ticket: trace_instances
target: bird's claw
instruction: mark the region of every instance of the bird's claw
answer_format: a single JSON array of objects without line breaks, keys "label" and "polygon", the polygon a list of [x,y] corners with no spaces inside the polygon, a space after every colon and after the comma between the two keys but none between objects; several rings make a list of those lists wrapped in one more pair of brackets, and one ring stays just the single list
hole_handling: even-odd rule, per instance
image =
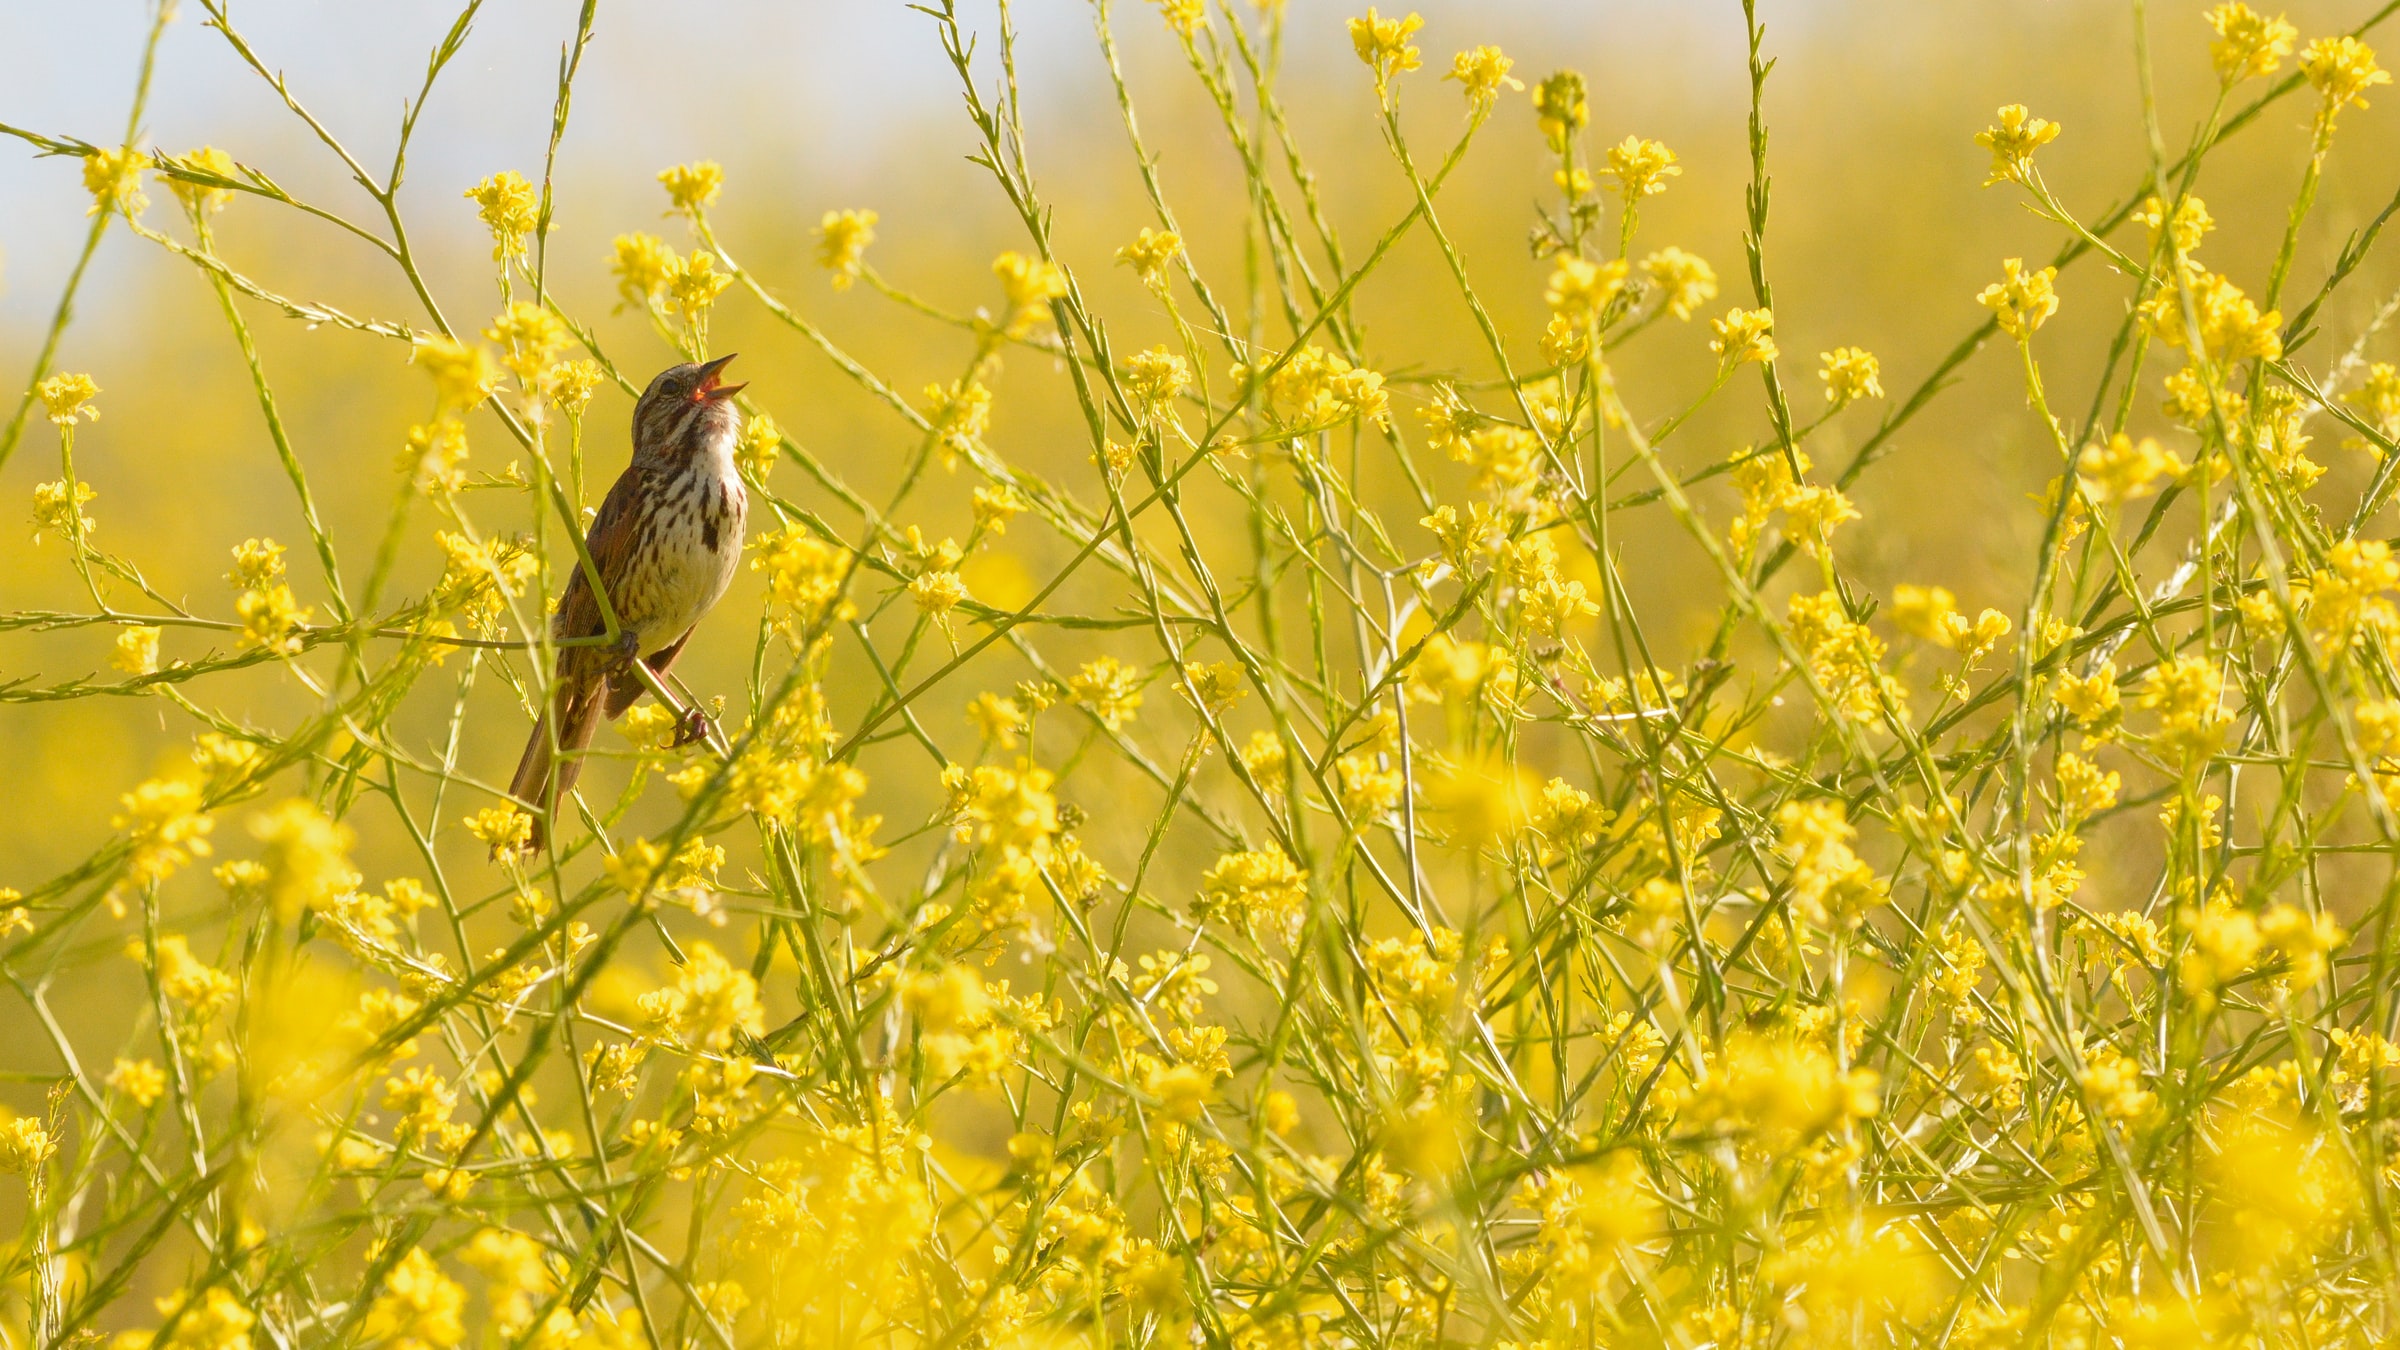
[{"label": "bird's claw", "polygon": [[707,714],[698,706],[687,708],[676,723],[676,730],[670,748],[679,748],[704,741],[709,734],[710,724]]}]

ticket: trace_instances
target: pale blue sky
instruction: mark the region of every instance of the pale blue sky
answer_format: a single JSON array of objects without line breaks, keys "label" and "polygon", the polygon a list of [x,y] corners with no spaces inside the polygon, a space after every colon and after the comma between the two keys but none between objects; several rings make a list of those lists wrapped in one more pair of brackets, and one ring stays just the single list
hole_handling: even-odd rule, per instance
[{"label": "pale blue sky", "polygon": [[[891,172],[881,157],[904,130],[959,117],[956,93],[927,19],[896,0],[604,0],[579,91],[561,178],[594,193],[634,170],[701,156],[823,186],[829,199]],[[290,71],[294,91],[378,173],[387,165],[401,107],[421,80],[426,56],[457,10],[423,0],[237,0],[233,19],[270,67]],[[491,0],[421,123],[410,165],[418,220],[436,200],[495,168],[539,165],[560,48],[573,29],[579,0]],[[0,122],[112,144],[121,134],[149,9],[145,0],[0,0]],[[364,200],[213,30],[196,0],[187,0],[165,39],[141,143],[173,149],[217,143],[312,199],[355,208]],[[1472,42],[1498,41],[1536,72],[1634,45],[1738,53],[1739,7],[1729,0],[1422,0],[1429,60]],[[0,142],[0,355],[13,359],[48,312],[85,227],[77,166]],[[1017,0],[1029,100],[1065,113],[1103,95],[1088,0]],[[1349,0],[1290,0],[1291,67],[1349,59],[1341,28]],[[1162,47],[1149,3],[1111,0],[1129,44]],[[89,320],[108,322],[112,267],[103,265],[92,284]],[[988,27],[992,5],[971,0],[961,10]],[[103,263],[120,262],[131,241],[117,239]],[[1785,4],[1791,23],[1814,6]]]}]

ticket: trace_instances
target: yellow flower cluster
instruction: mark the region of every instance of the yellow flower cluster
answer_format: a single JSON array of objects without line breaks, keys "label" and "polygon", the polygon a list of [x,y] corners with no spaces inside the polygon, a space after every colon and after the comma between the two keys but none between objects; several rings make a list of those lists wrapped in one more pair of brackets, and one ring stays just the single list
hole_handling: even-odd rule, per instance
[{"label": "yellow flower cluster", "polygon": [[1357,57],[1373,71],[1378,97],[1388,99],[1392,80],[1399,74],[1421,67],[1421,53],[1408,41],[1423,25],[1422,17],[1412,12],[1404,17],[1384,18],[1371,6],[1366,16],[1348,20],[1348,30]]},{"label": "yellow flower cluster", "polygon": [[2021,342],[2028,340],[2058,309],[2059,302],[2053,287],[2057,272],[2056,267],[2047,267],[2035,272],[2025,272],[2021,259],[2012,258],[2005,261],[2003,280],[1985,287],[1977,297],[1978,303],[1993,311],[1994,318],[2001,330]]},{"label": "yellow flower cluster", "polygon": [[2011,181],[2030,183],[2033,175],[2032,157],[2038,149],[2056,139],[2061,127],[2049,120],[2033,116],[2023,104],[2011,104],[1999,109],[1996,123],[1975,135],[1975,143],[1991,151],[1993,161],[1984,186]]},{"label": "yellow flower cluster", "polygon": [[528,239],[539,224],[540,193],[522,175],[513,171],[504,171],[481,180],[463,195],[476,203],[478,216],[494,238],[494,260],[503,264],[526,257]]},{"label": "yellow flower cluster", "polygon": [[2203,17],[2216,35],[2210,46],[2211,60],[2220,81],[2229,86],[2247,79],[2272,75],[2291,53],[2298,31],[2280,15],[2270,20],[2243,3],[2223,3],[2210,8]]},{"label": "yellow flower cluster", "polygon": [[993,272],[1001,281],[1009,315],[1004,329],[1011,337],[1023,337],[1049,316],[1049,304],[1068,295],[1068,281],[1064,269],[1054,262],[1012,251],[1001,254],[993,264]]},{"label": "yellow flower cluster", "polygon": [[688,164],[672,166],[657,173],[657,180],[665,190],[675,211],[694,216],[715,202],[721,191],[724,175],[723,167],[714,161],[703,160]]},{"label": "yellow flower cluster", "polygon": [[1709,347],[1726,366],[1752,362],[1765,363],[1776,359],[1778,351],[1773,335],[1774,317],[1767,309],[1744,309],[1736,307],[1721,318],[1712,322],[1713,339]]},{"label": "yellow flower cluster", "polygon": [[847,290],[861,274],[865,250],[874,241],[879,215],[874,210],[853,209],[825,212],[819,227],[818,261],[831,274],[830,283],[835,290]]},{"label": "yellow flower cluster", "polygon": [[1501,89],[1524,90],[1525,84],[1509,75],[1515,63],[1496,46],[1485,45],[1455,53],[1452,72],[1443,78],[1459,82],[1472,115],[1479,118],[1488,114],[1494,107]]},{"label": "yellow flower cluster", "polygon": [[1389,400],[1381,373],[1355,366],[1339,354],[1312,345],[1305,345],[1280,364],[1261,367],[1235,366],[1231,376],[1238,386],[1258,379],[1263,406],[1275,418],[1295,428],[1317,430],[1353,420],[1381,418],[1387,411]]},{"label": "yellow flower cluster", "polygon": [[294,655],[303,648],[303,632],[312,617],[312,610],[299,604],[289,584],[284,579],[283,547],[270,539],[253,538],[234,548],[235,566],[226,579],[238,591],[235,608],[241,620],[244,639],[252,645],[280,655]]},{"label": "yellow flower cluster", "polygon": [[1866,624],[1850,619],[1839,595],[1829,591],[1815,594],[1795,594],[1788,603],[1787,621],[1792,642],[1805,656],[1814,677],[1829,692],[1842,715],[1868,726],[1881,726],[1885,717],[1906,720],[1906,692],[1899,682],[1881,667],[1886,648]]}]

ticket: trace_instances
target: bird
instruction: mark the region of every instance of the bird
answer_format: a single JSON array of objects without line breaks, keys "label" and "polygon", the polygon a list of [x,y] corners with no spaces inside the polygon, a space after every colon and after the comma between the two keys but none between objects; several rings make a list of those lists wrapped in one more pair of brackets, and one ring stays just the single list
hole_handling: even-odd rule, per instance
[{"label": "bird", "polygon": [[[732,354],[704,362],[676,364],[652,378],[633,410],[630,463],[605,496],[586,534],[586,547],[619,622],[620,636],[613,645],[578,645],[558,650],[551,697],[531,733],[510,786],[510,795],[528,809],[533,823],[522,847],[529,852],[543,848],[558,804],[567,798],[601,719],[618,719],[645,688],[631,664],[638,659],[658,676],[666,673],[684,649],[697,623],[725,594],[740,562],[748,502],[733,453],[741,435],[741,414],[732,396],[748,386],[721,381]],[[579,559],[553,615],[551,632],[559,640],[604,636],[606,622]],[[699,739],[706,724],[695,707],[678,730],[679,744]]]}]

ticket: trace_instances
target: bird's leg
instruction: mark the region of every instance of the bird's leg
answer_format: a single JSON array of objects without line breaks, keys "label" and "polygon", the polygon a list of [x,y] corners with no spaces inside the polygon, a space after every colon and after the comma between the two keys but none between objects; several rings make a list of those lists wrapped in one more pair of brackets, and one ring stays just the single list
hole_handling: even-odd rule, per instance
[{"label": "bird's leg", "polygon": [[684,711],[677,724],[676,733],[671,743],[671,748],[678,748],[706,740],[710,727],[710,718],[696,703]]},{"label": "bird's leg", "polygon": [[612,673],[623,671],[631,665],[639,654],[640,636],[631,628],[622,628],[614,644],[608,648],[608,670]]}]

